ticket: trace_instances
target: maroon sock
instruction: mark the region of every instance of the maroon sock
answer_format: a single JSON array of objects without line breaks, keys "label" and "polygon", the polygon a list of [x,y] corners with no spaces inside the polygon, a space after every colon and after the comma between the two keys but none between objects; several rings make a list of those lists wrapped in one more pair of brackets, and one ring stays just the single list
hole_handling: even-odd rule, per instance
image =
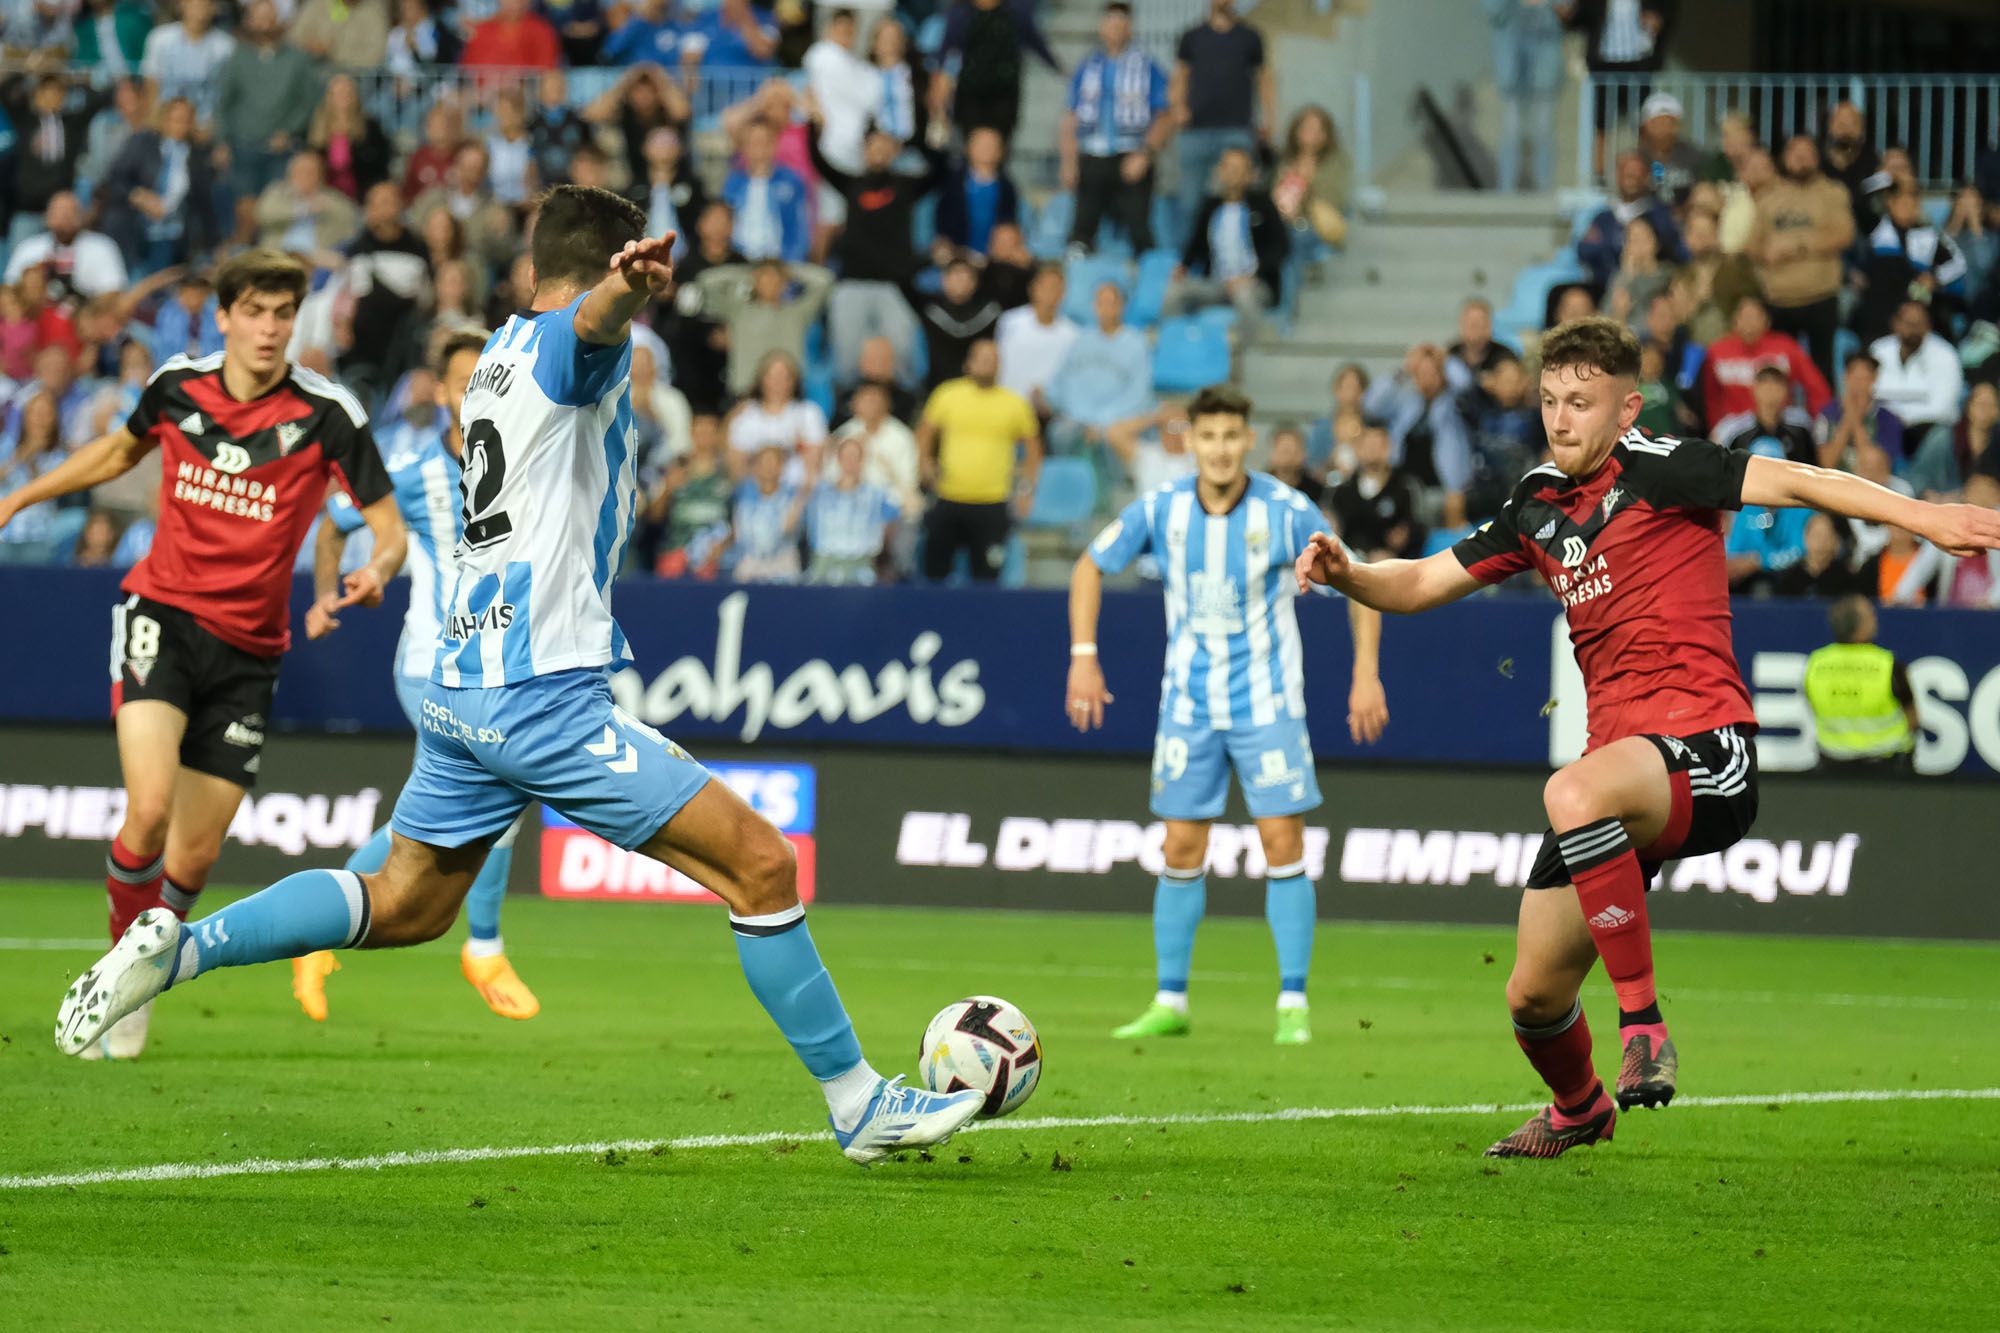
[{"label": "maroon sock", "polygon": [[1559,835],[1563,856],[1589,930],[1616,993],[1621,1012],[1644,1011],[1657,1002],[1644,873],[1621,823],[1614,819],[1605,819]]},{"label": "maroon sock", "polygon": [[110,937],[115,943],[141,912],[159,904],[159,893],[164,874],[164,852],[147,859],[132,853],[115,836],[107,856],[106,871]]},{"label": "maroon sock", "polygon": [[1514,1026],[1517,1041],[1531,1064],[1551,1090],[1558,1108],[1573,1108],[1588,1105],[1598,1085],[1592,1062],[1592,1043],[1587,1021],[1578,1000],[1568,1014],[1554,1023],[1539,1027],[1528,1026],[1516,1021]]}]

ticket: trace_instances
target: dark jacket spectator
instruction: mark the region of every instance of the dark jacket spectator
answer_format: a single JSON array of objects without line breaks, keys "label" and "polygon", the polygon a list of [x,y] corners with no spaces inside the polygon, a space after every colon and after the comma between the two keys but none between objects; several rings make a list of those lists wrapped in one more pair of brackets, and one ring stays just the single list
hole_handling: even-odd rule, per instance
[{"label": "dark jacket spectator", "polygon": [[1020,192],[1005,166],[1005,143],[994,129],[978,129],[968,136],[966,158],[943,179],[936,215],[936,233],[957,247],[985,254],[990,248],[992,228],[1000,224],[1020,222]]},{"label": "dark jacket spectator", "polygon": [[1650,72],[1661,68],[1678,9],[1678,0],[1641,0],[1637,6],[1622,6],[1615,0],[1575,0],[1569,13],[1569,26],[1584,33],[1586,63],[1591,72],[1612,74]]},{"label": "dark jacket spectator", "polygon": [[1341,540],[1364,559],[1416,557],[1422,553],[1425,532],[1418,519],[1416,487],[1405,472],[1391,462],[1391,442],[1386,424],[1375,418],[1367,421],[1356,443],[1356,469],[1330,495],[1327,507]]},{"label": "dark jacket spectator", "polygon": [[343,73],[329,78],[321,104],[312,117],[307,130],[307,143],[326,160],[328,184],[358,203],[373,185],[389,177],[394,148],[378,122],[363,109],[355,79]]},{"label": "dark jacket spectator", "polygon": [[965,259],[955,259],[945,267],[940,292],[931,295],[912,290],[905,292],[923,327],[929,358],[927,387],[931,389],[964,373],[967,352],[976,341],[993,338],[1003,309],[998,301],[980,291],[978,271]]},{"label": "dark jacket spectator", "polygon": [[1858,107],[1852,101],[1842,100],[1829,113],[1826,132],[1820,144],[1823,171],[1848,192],[1857,235],[1865,236],[1879,218],[1876,198],[1889,182],[1882,170],[1881,156],[1866,138],[1864,119]]},{"label": "dark jacket spectator", "polygon": [[1620,154],[1616,166],[1617,199],[1595,216],[1577,244],[1577,257],[1600,289],[1609,282],[1618,267],[1623,252],[1625,227],[1633,218],[1644,217],[1654,227],[1661,259],[1677,263],[1686,258],[1685,248],[1670,207],[1651,192],[1649,171],[1643,157],[1637,153]]},{"label": "dark jacket spectator", "polygon": [[844,280],[905,284],[920,265],[911,230],[917,203],[938,186],[943,175],[944,158],[927,147],[923,150],[929,167],[922,176],[900,173],[893,168],[901,144],[892,135],[871,129],[863,145],[863,170],[856,176],[838,169],[824,157],[817,132],[806,137],[815,171],[847,201],[848,219],[832,250]]},{"label": "dark jacket spectator", "polygon": [[[533,155],[541,181],[546,184],[570,181],[570,159],[586,145],[595,145],[594,132],[589,122],[567,103],[567,77],[561,69],[544,71],[537,82],[536,100],[529,113],[529,130]],[[571,12],[593,5],[593,0],[576,0]]]},{"label": "dark jacket spectator", "polygon": [[[1240,202],[1245,211],[1251,245],[1256,255],[1256,278],[1268,294],[1268,303],[1274,303],[1282,289],[1283,266],[1289,247],[1288,228],[1268,194],[1257,188],[1245,192]],[[1211,195],[1204,202],[1194,221],[1183,255],[1183,265],[1190,274],[1214,276],[1216,262],[1212,233],[1217,214],[1231,202],[1221,196]]]},{"label": "dark jacket spectator", "polygon": [[148,270],[206,253],[217,239],[213,205],[215,183],[207,151],[189,141],[194,112],[185,100],[176,99],[162,110],[162,129],[139,132],[130,137],[97,187],[95,196],[101,208],[101,229],[118,244],[130,268]]},{"label": "dark jacket spectator", "polygon": [[78,162],[87,148],[90,122],[111,100],[109,93],[83,88],[73,90],[61,74],[42,74],[31,79],[15,79],[0,88],[0,103],[11,120],[14,133],[12,206],[18,213],[41,214],[55,195],[75,188]]},{"label": "dark jacket spectator", "polygon": [[943,68],[932,84],[932,113],[942,110],[947,99],[954,123],[966,133],[978,128],[992,128],[1011,139],[1019,116],[1020,87],[1025,64],[1024,51],[1031,52],[1059,74],[1062,69],[1034,20],[1034,0],[960,0],[948,15],[938,58]]}]

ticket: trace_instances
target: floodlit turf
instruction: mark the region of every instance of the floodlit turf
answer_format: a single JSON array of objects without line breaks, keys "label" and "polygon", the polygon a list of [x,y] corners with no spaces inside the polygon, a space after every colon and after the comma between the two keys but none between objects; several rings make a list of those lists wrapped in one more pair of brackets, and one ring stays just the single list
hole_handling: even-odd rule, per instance
[{"label": "floodlit turf", "polygon": [[[924,1020],[947,1000],[983,990],[1017,1001],[1041,1026],[1048,1072],[1024,1117],[1159,1119],[1302,1108],[1447,1108],[1355,1118],[1047,1127],[1008,1122],[864,1173],[820,1141],[821,1102],[746,991],[720,913],[678,907],[514,901],[506,911],[510,952],[545,1006],[528,1024],[492,1018],[457,974],[456,941],[400,953],[346,956],[323,1027],[298,1014],[285,965],[213,975],[161,999],[147,1057],[124,1067],[59,1057],[48,1038],[58,994],[90,953],[30,943],[91,938],[102,926],[101,889],[0,884],[0,1321],[8,1327],[845,1328],[936,1317],[956,1328],[1991,1328],[1994,1239],[2000,1232],[2000,1099],[1686,1106],[1622,1117],[1616,1143],[1549,1162],[1487,1163],[1479,1152],[1523,1116],[1449,1107],[1526,1101],[1538,1093],[1499,1008],[1511,942],[1504,930],[1322,926],[1311,1047],[1272,1047],[1270,942],[1261,921],[1211,920],[1197,947],[1193,1036],[1128,1047],[1106,1035],[1150,998],[1149,929],[1136,918],[817,909],[813,929],[879,1068],[908,1069]],[[1660,941],[1664,1005],[1680,1045],[1688,1097],[1999,1086],[2000,950],[1975,947],[1675,936]],[[796,1134],[779,1142],[26,1188],[21,1177],[137,1167],[767,1133]],[[1614,1061],[1609,995],[1592,987],[1602,1069]]]}]

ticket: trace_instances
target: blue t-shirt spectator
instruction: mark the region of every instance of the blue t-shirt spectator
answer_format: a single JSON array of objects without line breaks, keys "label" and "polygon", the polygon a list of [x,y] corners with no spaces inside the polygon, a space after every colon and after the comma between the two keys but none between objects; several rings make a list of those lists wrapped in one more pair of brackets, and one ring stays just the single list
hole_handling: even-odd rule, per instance
[{"label": "blue t-shirt spectator", "polygon": [[741,167],[731,171],[724,185],[723,196],[735,212],[734,244],[746,259],[779,258],[791,264],[807,260],[811,238],[811,194],[806,184],[796,173],[781,164],[774,164],[767,176],[755,177]]},{"label": "blue t-shirt spectator", "polygon": [[1102,427],[1140,415],[1153,404],[1151,354],[1145,335],[1123,324],[1108,335],[1101,327],[1089,327],[1078,336],[1057,373],[1043,392],[1056,413],[1082,425]]},{"label": "blue t-shirt spectator", "polygon": [[624,25],[606,34],[599,51],[600,64],[626,66],[642,63],[654,63],[672,71],[678,67],[679,51],[685,35],[684,28],[667,18],[655,23],[634,12]]},{"label": "blue t-shirt spectator", "polygon": [[1114,56],[1097,48],[1080,62],[1069,83],[1068,108],[1077,118],[1076,132],[1079,152],[1094,157],[1120,156],[1143,148],[1152,123],[1168,106],[1168,77],[1158,64],[1130,46]]},{"label": "blue t-shirt spectator", "polygon": [[[701,51],[700,65],[705,69],[768,67],[772,62],[770,54],[759,55],[741,30],[728,18],[729,0],[723,0],[716,7],[698,16],[688,26],[683,45],[692,45]],[[779,33],[770,10],[749,4],[747,9],[768,53],[778,39]]]}]

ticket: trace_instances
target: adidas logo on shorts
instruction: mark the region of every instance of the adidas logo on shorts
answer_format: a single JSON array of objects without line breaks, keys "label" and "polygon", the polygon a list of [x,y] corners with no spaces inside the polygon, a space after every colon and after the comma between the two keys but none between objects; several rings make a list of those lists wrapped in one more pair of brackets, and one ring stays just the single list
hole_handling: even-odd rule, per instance
[{"label": "adidas logo on shorts", "polygon": [[1636,914],[1613,904],[1587,919],[1587,925],[1594,929],[1614,929],[1628,924],[1636,919]]}]

